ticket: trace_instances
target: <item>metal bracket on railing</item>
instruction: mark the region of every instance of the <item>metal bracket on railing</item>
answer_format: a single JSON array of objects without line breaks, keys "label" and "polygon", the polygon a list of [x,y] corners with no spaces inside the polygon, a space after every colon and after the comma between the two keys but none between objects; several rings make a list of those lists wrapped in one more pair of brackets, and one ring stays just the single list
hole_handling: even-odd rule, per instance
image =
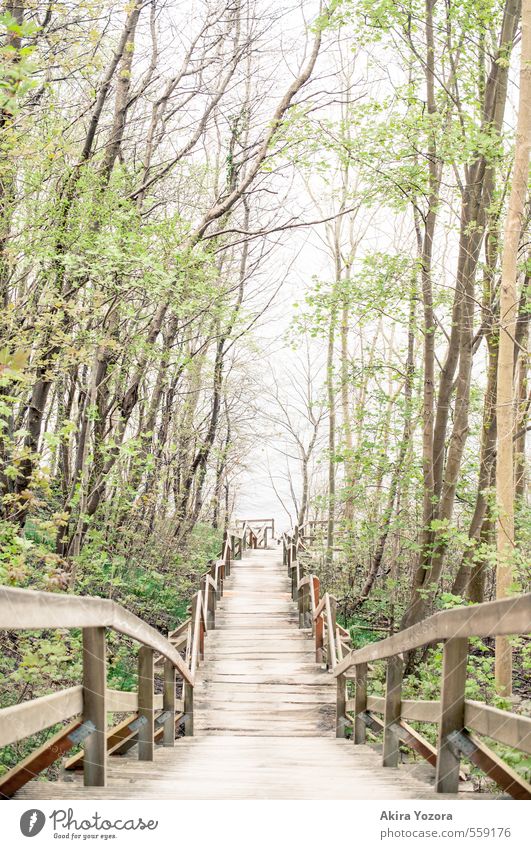
[{"label": "metal bracket on railing", "polygon": [[74,745],[78,745],[83,742],[86,738],[96,730],[96,725],[90,720],[86,720],[88,721],[83,722],[81,726],[74,730],[68,735],[67,739]]},{"label": "metal bracket on railing", "polygon": [[369,727],[373,725],[373,718],[367,711],[363,711],[358,714],[357,714],[356,718],[359,718]]},{"label": "metal bracket on railing", "polygon": [[465,729],[461,731],[454,731],[449,733],[446,738],[448,743],[454,754],[457,758],[461,754],[469,757],[477,751],[477,748],[475,744],[469,737]]},{"label": "metal bracket on railing", "polygon": [[131,722],[129,726],[128,726],[131,732],[136,732],[148,722],[148,720],[145,716],[141,716]]},{"label": "metal bracket on railing", "polygon": [[384,723],[376,717],[371,714],[370,711],[366,710],[359,713],[356,717],[356,719],[361,719],[368,728],[375,734],[381,733],[384,728]]},{"label": "metal bracket on railing", "polygon": [[158,715],[155,719],[155,726],[159,726],[163,725],[166,721],[168,719],[171,717],[172,713],[171,711],[165,711]]}]

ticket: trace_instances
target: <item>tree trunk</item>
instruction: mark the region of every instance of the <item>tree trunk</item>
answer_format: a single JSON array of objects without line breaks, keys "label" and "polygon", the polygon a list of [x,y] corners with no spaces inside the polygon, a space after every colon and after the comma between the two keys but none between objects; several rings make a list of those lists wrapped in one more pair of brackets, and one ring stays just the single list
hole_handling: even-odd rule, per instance
[{"label": "tree trunk", "polygon": [[[526,198],[531,140],[531,0],[524,0],[522,10],[522,29],[519,103],[513,175],[503,240],[500,300],[500,325],[497,398],[497,418],[498,422],[496,487],[497,509],[497,561],[496,598],[503,598],[509,595],[513,577],[511,564],[514,546],[514,400],[513,385],[515,340],[517,312],[517,269],[518,251]],[[503,695],[510,695],[512,687],[512,652],[508,637],[496,637],[495,662],[495,678],[498,691]]]}]

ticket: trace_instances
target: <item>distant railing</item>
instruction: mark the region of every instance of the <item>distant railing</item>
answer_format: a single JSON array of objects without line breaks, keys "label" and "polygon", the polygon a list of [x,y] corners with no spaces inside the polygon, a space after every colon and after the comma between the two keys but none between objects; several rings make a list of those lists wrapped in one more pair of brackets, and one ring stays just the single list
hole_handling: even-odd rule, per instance
[{"label": "distant railing", "polygon": [[[235,519],[236,528],[242,526],[241,531],[246,533],[246,543],[249,548],[267,548],[270,540],[274,539],[275,531],[275,523],[273,518],[267,519],[257,518],[251,519]],[[270,535],[268,540],[268,531]]]},{"label": "distant railing", "polygon": [[[531,631],[531,594],[442,611],[405,630],[356,650],[348,646],[347,632],[336,624],[336,600],[327,593],[319,601],[319,579],[314,575],[304,575],[298,557],[303,545],[300,534],[292,533],[283,536],[284,561],[292,581],[292,596],[298,599],[301,628],[311,626],[315,637],[316,661],[326,663],[337,679],[336,736],[345,737],[348,726],[353,725],[354,744],[365,744],[367,727],[376,733],[383,732],[383,765],[390,768],[398,765],[401,744],[411,748],[436,767],[435,790],[442,793],[456,793],[462,775],[460,761],[464,755],[515,799],[531,799],[531,786],[477,737],[472,731],[531,755],[531,718],[465,699],[469,637],[527,634]],[[440,701],[403,701],[401,696],[404,671],[404,653],[439,642],[444,642],[441,694]],[[387,660],[386,693],[384,697],[371,696],[368,692],[369,663]],[[436,748],[405,720],[439,724],[438,741]],[[348,698],[347,683],[350,679],[355,685],[355,697]]]}]

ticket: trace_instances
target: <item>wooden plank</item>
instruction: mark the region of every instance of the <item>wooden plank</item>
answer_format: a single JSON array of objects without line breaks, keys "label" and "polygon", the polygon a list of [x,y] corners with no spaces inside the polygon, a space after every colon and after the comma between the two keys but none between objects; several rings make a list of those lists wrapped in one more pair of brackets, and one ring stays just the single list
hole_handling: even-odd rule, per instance
[{"label": "wooden plank", "polygon": [[[326,798],[332,788],[334,798],[414,798],[433,797],[431,790],[405,776],[378,769],[378,756],[363,746],[350,746],[343,740],[334,738],[334,678],[312,664],[312,641],[297,629],[295,606],[285,600],[290,587],[276,552],[253,550],[237,565],[217,612],[223,629],[212,632],[205,644],[206,656],[196,676],[195,713],[196,737],[184,737],[175,748],[158,749],[157,764],[128,758],[111,764],[117,783],[105,791],[110,798],[212,798],[237,798],[258,797],[289,798],[292,785],[300,798]],[[194,728],[194,690],[190,685],[182,694]],[[164,722],[160,716],[154,739],[162,739]],[[367,702],[365,677],[356,692]],[[70,784],[65,792],[78,799],[76,787]],[[270,642],[263,650],[260,634]],[[52,784],[51,797],[62,790]],[[331,632],[337,648],[337,633]],[[35,784],[37,794],[43,790]]]},{"label": "wooden plank", "polygon": [[83,628],[83,719],[85,723],[90,722],[94,724],[94,730],[85,742],[84,775],[84,786],[105,786],[106,780],[106,746],[107,724],[106,689],[106,645],[105,628],[101,627]]},{"label": "wooden plank", "polygon": [[138,729],[138,759],[142,761],[152,761],[154,757],[154,679],[153,650],[147,646],[141,646],[138,655],[138,709],[139,717],[146,720]]},{"label": "wooden plank", "polygon": [[28,701],[4,708],[0,710],[0,747],[3,747],[39,732],[59,722],[66,720],[82,712],[83,702],[83,687],[79,685]]},{"label": "wooden plank", "polygon": [[[504,744],[531,754],[531,718],[523,715],[506,711],[474,701],[466,700],[464,725],[472,730]],[[440,702],[423,700],[403,700],[401,707],[401,719],[421,722],[438,723],[440,718]],[[384,713],[385,700],[381,697],[369,695],[367,701],[368,710],[378,713]],[[347,701],[347,711],[352,712],[354,708],[354,699]]]},{"label": "wooden plank", "polygon": [[433,766],[435,767],[437,762],[437,750],[431,743],[403,720],[401,720],[397,729],[400,740],[418,753]]},{"label": "wooden plank", "polygon": [[400,770],[383,770],[379,763],[379,755],[368,747],[355,746],[334,737],[311,738],[233,737],[206,737],[182,738],[173,749],[159,749],[155,764],[137,762],[133,759],[110,760],[109,769],[111,773],[108,790],[87,791],[74,782],[50,783],[34,782],[26,787],[21,798],[68,799],[166,799],[170,800],[205,799],[309,799],[318,801],[329,799],[389,799],[393,804],[398,800],[417,800],[437,798],[431,787]]},{"label": "wooden plank", "polygon": [[[403,700],[401,703],[401,718],[416,721],[438,723],[440,718],[440,701],[418,700]],[[367,702],[368,709],[377,713],[384,713],[385,705],[385,698],[369,695]]]},{"label": "wooden plank", "polygon": [[482,704],[478,702],[465,700],[465,725],[469,728],[492,739],[531,755],[531,718]]},{"label": "wooden plank", "polygon": [[18,790],[33,779],[79,742],[76,736],[83,726],[81,720],[75,720],[50,738],[47,742],[31,753],[11,770],[0,778],[0,798],[8,799],[13,797]]},{"label": "wooden plank", "polygon": [[[107,698],[107,704],[106,706],[107,712],[130,712],[137,711],[138,707],[138,693],[130,691],[120,691],[107,688],[106,694]],[[155,695],[154,700],[154,705],[156,709],[162,709],[162,695]]]},{"label": "wooden plank", "polygon": [[441,696],[441,711],[437,752],[437,762],[435,786],[438,793],[457,793],[459,779],[460,761],[459,754],[449,740],[449,735],[457,731],[461,731],[464,726],[465,688],[467,669],[468,647],[468,638],[454,637],[446,642],[444,647]]}]

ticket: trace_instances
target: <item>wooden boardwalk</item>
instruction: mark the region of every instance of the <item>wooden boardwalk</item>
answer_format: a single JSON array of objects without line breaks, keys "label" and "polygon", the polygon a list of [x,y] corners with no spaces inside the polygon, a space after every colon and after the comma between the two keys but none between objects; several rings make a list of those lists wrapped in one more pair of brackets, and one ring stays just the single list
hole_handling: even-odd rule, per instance
[{"label": "wooden boardwalk", "polygon": [[335,738],[336,679],[316,663],[311,631],[298,630],[298,616],[279,548],[247,550],[242,560],[234,562],[216,613],[216,629],[206,637],[204,662],[200,665],[195,689],[194,736],[178,739],[174,748],[157,747],[153,762],[137,761],[136,746],[126,755],[109,757],[107,787],[84,787],[79,772],[57,782],[33,780],[20,790],[15,798],[34,799],[265,799],[390,799],[457,798],[435,793],[429,785],[411,776],[408,771],[382,768],[379,754],[370,747]]},{"label": "wooden boardwalk", "polygon": [[297,609],[291,599],[290,584],[276,550],[250,550],[244,560],[236,562],[216,614],[216,629],[207,636],[204,664],[200,667],[195,697],[195,734],[291,737],[306,736],[335,736],[335,709],[336,689],[334,679],[315,663],[315,651],[310,632],[299,630]]}]

